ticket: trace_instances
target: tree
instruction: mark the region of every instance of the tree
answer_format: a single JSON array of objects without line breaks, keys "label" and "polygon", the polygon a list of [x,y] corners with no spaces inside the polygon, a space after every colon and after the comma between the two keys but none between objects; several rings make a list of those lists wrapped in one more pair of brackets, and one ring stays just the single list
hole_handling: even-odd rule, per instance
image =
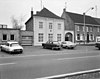
[{"label": "tree", "polygon": [[20,29],[21,30],[24,26],[23,21],[24,23],[24,17],[22,16],[19,17],[21,18],[16,18],[13,16],[11,17],[12,27],[16,29]]}]

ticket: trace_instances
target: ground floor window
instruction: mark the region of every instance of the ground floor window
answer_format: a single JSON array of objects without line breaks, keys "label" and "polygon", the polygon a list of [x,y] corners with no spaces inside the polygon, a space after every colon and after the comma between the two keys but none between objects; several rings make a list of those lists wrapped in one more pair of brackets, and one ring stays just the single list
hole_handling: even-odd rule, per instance
[{"label": "ground floor window", "polygon": [[43,42],[43,33],[39,33],[38,36],[38,42]]},{"label": "ground floor window", "polygon": [[53,41],[53,34],[48,34],[48,39],[49,41]]},{"label": "ground floor window", "polygon": [[61,34],[57,34],[57,41],[61,41]]},{"label": "ground floor window", "polygon": [[11,34],[10,36],[10,40],[14,40],[14,34]]},{"label": "ground floor window", "polygon": [[77,34],[77,40],[80,40],[80,34]]},{"label": "ground floor window", "polygon": [[93,34],[89,35],[91,36],[91,40],[93,40]]},{"label": "ground floor window", "polygon": [[3,40],[6,41],[7,39],[7,34],[3,34]]}]

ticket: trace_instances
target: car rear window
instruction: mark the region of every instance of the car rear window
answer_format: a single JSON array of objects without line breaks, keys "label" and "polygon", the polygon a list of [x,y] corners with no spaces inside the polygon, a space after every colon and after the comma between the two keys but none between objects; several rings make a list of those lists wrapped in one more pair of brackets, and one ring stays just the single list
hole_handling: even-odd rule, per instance
[{"label": "car rear window", "polygon": [[9,46],[19,46],[19,44],[17,43],[13,43]]}]

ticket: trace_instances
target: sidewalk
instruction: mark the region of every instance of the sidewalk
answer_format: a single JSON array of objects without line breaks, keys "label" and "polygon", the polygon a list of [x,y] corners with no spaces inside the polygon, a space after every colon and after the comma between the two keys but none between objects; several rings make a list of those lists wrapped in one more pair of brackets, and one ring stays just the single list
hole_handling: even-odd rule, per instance
[{"label": "sidewalk", "polygon": [[85,43],[79,43],[76,45],[85,46],[94,46],[95,44],[95,42],[91,42],[87,43],[83,44]]}]

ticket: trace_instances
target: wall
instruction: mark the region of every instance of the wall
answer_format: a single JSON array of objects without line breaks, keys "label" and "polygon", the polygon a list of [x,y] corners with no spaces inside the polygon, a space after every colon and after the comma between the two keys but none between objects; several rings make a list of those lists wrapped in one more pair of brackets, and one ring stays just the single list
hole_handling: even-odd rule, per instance
[{"label": "wall", "polygon": [[25,23],[26,27],[26,31],[33,31],[33,26],[34,28],[33,23],[33,18],[32,17]]},{"label": "wall", "polygon": [[20,42],[20,34],[19,30],[9,29],[0,29],[0,43],[5,42],[7,42],[5,41],[3,41],[3,34],[7,34],[7,41],[8,41],[10,41],[10,35],[13,34],[14,34],[15,38],[14,42],[15,41]]},{"label": "wall", "polygon": [[[34,27],[35,25],[34,30],[34,45],[42,45],[40,44],[44,43],[48,41],[48,34],[51,33],[53,34],[53,40],[56,41],[57,41],[57,32],[58,34],[61,33],[62,35],[61,41],[62,40],[63,42],[64,38],[64,20],[62,19],[56,19],[50,18],[40,17],[36,16],[35,18],[34,16]],[[38,33],[44,33],[44,39],[43,40],[45,41],[41,42],[38,42]],[[58,22],[59,24],[60,22],[62,26],[62,30],[58,30],[57,27]],[[43,22],[43,29],[39,29],[39,22]],[[53,29],[50,31],[49,27],[49,23],[53,23]]]}]

